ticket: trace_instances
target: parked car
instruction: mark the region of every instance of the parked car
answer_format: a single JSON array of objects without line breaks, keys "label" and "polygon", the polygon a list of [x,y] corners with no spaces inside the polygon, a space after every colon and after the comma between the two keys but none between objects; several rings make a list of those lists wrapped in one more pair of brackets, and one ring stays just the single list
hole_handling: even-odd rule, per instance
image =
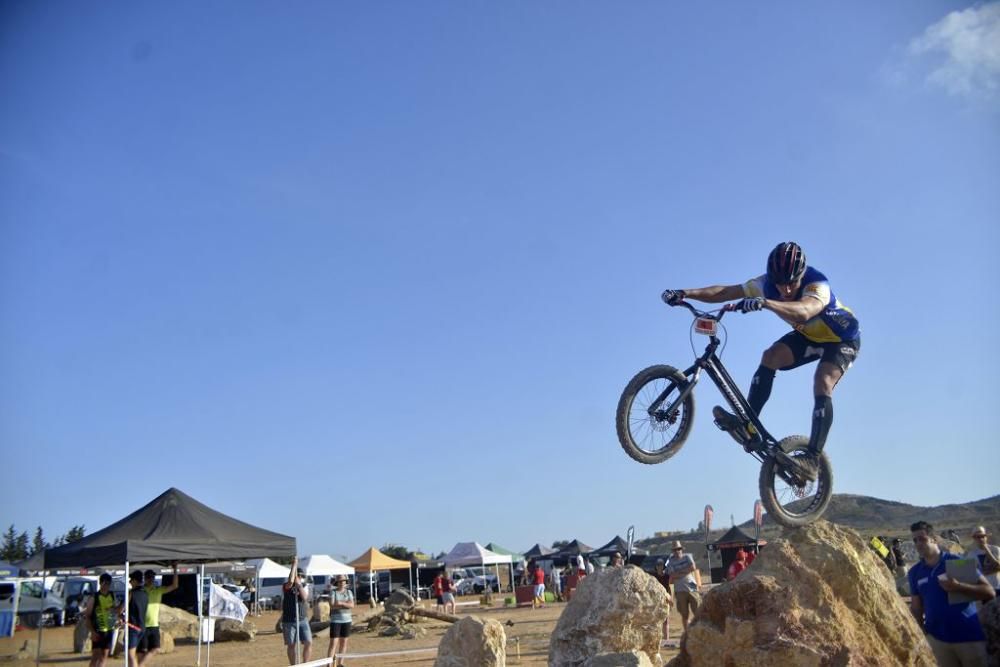
[{"label": "parked car", "polygon": [[11,601],[19,585],[20,595],[18,602],[18,616],[22,624],[31,627],[37,627],[39,623],[50,625],[63,625],[65,621],[65,603],[63,599],[49,590],[45,589],[41,579],[20,579],[0,582],[0,601]]},{"label": "parked car", "polygon": [[468,567],[470,568],[456,569],[452,574],[452,578],[456,584],[456,592],[461,595],[476,594],[482,593],[488,588],[494,592],[499,592],[499,582],[495,573],[490,573],[481,567]]},{"label": "parked car", "polygon": [[63,599],[65,604],[65,622],[69,624],[75,623],[87,597],[92,595],[99,589],[99,578],[95,576],[79,576],[66,579],[57,579],[52,586],[52,593]]}]

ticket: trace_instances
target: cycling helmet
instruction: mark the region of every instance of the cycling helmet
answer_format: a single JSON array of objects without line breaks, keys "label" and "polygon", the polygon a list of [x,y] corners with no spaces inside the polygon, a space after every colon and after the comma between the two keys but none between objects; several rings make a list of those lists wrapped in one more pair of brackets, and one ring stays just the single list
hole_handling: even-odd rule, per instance
[{"label": "cycling helmet", "polygon": [[806,269],[806,257],[801,247],[793,242],[781,242],[770,253],[767,264],[767,275],[774,284],[786,284],[793,283],[803,275]]}]

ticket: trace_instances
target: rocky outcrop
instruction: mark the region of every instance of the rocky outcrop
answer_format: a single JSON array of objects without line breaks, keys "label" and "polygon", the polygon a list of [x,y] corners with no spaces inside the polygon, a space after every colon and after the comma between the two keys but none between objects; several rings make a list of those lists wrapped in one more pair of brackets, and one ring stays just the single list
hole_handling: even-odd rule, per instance
[{"label": "rocky outcrop", "polygon": [[725,665],[776,665],[820,667],[830,665],[896,665],[933,667],[936,663],[922,633],[895,589],[895,580],[856,532],[821,520],[804,528],[785,531],[780,539],[773,540],[738,578],[717,587],[707,594],[681,644],[681,652],[669,667],[695,667]]},{"label": "rocky outcrop", "polygon": [[580,584],[559,619],[550,641],[549,664],[553,667],[577,667],[601,654],[628,653],[634,651],[643,652],[652,665],[662,664],[659,649],[662,638],[662,624],[667,614],[667,602],[666,591],[654,578],[635,567],[607,569],[586,577]]},{"label": "rocky outcrop", "polygon": [[242,623],[232,619],[218,619],[215,624],[215,631],[214,638],[216,642],[233,641],[242,641],[246,642],[253,641],[257,633],[256,625],[251,621],[246,620]]},{"label": "rocky outcrop", "polygon": [[162,604],[161,603],[159,621],[159,625],[161,633],[165,631],[172,635],[173,639],[189,639],[194,641],[198,641],[198,617],[185,611]]},{"label": "rocky outcrop", "polygon": [[583,663],[582,667],[653,667],[653,664],[645,653],[638,651],[631,651],[626,653],[606,653],[595,656]]},{"label": "rocky outcrop", "polygon": [[491,619],[484,619],[474,616],[467,616],[452,625],[440,641],[435,667],[504,667],[506,659],[506,634],[503,627],[498,621]]},{"label": "rocky outcrop", "polygon": [[311,621],[316,622],[326,622],[330,621],[331,605],[328,600],[317,600],[313,606],[313,612]]},{"label": "rocky outcrop", "polygon": [[1000,665],[1000,598],[996,598],[987,604],[980,604],[978,613],[980,622],[987,640],[987,651],[989,658],[988,664],[993,665]]}]

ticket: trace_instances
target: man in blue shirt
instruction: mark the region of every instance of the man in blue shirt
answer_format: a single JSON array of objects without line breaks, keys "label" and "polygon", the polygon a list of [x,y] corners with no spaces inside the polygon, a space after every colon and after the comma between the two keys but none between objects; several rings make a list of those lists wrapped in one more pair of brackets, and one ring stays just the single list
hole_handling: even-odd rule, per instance
[{"label": "man in blue shirt", "polygon": [[994,598],[994,591],[983,575],[977,570],[978,580],[974,583],[965,583],[956,580],[946,573],[947,561],[959,559],[956,555],[941,551],[931,525],[921,520],[910,526],[915,547],[920,559],[908,572],[911,595],[911,612],[926,634],[928,642],[939,664],[943,667],[983,667],[987,665],[986,643],[974,602],[949,604],[948,592],[963,593],[979,601],[988,602]]}]

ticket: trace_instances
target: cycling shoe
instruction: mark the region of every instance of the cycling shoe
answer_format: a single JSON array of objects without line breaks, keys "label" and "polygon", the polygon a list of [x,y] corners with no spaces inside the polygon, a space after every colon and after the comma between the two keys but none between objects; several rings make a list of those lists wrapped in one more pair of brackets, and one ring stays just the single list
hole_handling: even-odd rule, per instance
[{"label": "cycling shoe", "polygon": [[726,432],[739,444],[749,451],[748,447],[752,439],[750,434],[742,423],[740,419],[725,410],[720,406],[714,406],[712,412],[715,423],[717,427]]}]

